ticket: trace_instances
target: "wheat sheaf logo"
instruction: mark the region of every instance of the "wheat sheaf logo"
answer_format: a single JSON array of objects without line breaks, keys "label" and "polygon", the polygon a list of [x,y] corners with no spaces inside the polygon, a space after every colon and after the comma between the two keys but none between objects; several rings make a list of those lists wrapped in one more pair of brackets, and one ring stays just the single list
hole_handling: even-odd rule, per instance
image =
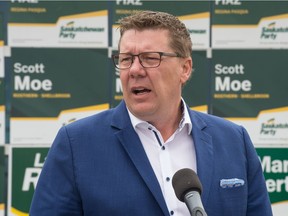
[{"label": "wheat sheaf logo", "polygon": [[262,135],[270,135],[275,136],[278,130],[284,129],[288,129],[288,123],[277,123],[275,119],[276,118],[273,118],[269,119],[265,122],[261,124],[261,128],[260,133]]},{"label": "wheat sheaf logo", "polygon": [[276,21],[270,23],[266,26],[262,27],[262,30],[260,38],[263,39],[268,39],[275,40],[279,34],[288,33],[288,26],[282,27],[277,27],[277,25]]}]

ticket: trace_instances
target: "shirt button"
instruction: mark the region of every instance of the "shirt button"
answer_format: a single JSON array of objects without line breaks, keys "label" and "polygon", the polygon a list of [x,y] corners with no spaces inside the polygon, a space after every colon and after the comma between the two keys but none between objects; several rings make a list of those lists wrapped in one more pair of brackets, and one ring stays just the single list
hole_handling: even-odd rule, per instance
[{"label": "shirt button", "polygon": [[174,211],[170,211],[170,215],[174,215]]},{"label": "shirt button", "polygon": [[170,178],[168,177],[166,177],[166,181],[169,182],[170,180]]},{"label": "shirt button", "polygon": [[165,150],[165,146],[162,146],[161,149],[164,150]]}]

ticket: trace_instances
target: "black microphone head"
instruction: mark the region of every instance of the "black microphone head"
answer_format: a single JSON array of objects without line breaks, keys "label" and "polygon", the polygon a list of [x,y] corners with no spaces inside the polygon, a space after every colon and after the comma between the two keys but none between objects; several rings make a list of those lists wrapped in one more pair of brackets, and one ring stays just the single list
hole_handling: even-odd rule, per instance
[{"label": "black microphone head", "polygon": [[172,179],[172,185],[174,189],[175,193],[177,197],[180,201],[184,202],[184,197],[187,192],[192,191],[198,191],[200,195],[202,191],[202,185],[197,175],[193,170],[188,168],[183,168],[185,169],[178,170],[174,175]]}]

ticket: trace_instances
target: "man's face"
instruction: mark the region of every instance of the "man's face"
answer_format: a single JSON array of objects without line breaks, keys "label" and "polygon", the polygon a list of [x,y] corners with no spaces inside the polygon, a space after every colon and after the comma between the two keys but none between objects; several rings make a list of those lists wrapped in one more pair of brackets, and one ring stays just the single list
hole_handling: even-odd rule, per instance
[{"label": "man's face", "polygon": [[[122,83],[124,99],[129,110],[137,117],[143,120],[152,122],[162,118],[177,110],[181,99],[181,86],[186,82],[189,77],[191,72],[192,62],[191,58],[182,58],[162,56],[162,60],[158,68],[143,68],[139,61],[138,57],[135,57],[133,64],[129,69],[124,69],[120,70],[120,78]],[[169,35],[167,30],[153,30],[151,29],[139,31],[133,29],[125,32],[121,39],[119,52],[122,53],[138,54],[144,52],[162,52],[175,53],[169,45]]]}]

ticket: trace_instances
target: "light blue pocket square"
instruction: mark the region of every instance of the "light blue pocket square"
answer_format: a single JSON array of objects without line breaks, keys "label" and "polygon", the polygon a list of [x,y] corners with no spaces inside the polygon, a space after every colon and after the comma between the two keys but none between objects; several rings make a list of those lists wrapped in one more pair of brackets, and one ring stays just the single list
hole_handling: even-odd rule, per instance
[{"label": "light blue pocket square", "polygon": [[223,188],[233,188],[243,186],[245,183],[245,181],[241,179],[235,178],[231,178],[233,179],[221,179],[220,182],[220,187]]}]

